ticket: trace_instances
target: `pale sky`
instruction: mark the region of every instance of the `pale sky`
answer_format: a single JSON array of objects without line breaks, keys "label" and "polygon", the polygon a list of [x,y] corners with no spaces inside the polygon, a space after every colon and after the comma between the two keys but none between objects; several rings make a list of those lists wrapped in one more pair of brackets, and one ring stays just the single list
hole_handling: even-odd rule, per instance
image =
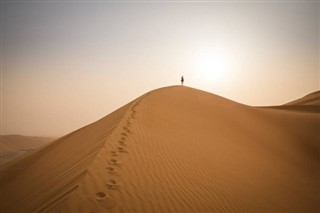
[{"label": "pale sky", "polygon": [[319,29],[320,3],[316,1],[239,1],[201,2],[157,1],[153,2],[141,1],[110,2],[104,1],[11,1],[1,1],[1,134],[18,134],[44,136],[62,136],[101,118],[148,91],[161,87],[179,84],[181,75],[185,76],[185,85],[210,92],[244,104],[255,106],[280,105],[319,89]]}]

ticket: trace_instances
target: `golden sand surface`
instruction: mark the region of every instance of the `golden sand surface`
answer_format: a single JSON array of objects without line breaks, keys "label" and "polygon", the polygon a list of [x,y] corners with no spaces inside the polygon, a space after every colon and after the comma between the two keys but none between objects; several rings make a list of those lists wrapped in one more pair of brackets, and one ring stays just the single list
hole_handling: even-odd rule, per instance
[{"label": "golden sand surface", "polygon": [[[300,106],[297,110],[288,110],[284,108],[262,108],[243,105],[213,94],[183,86],[172,86],[151,91],[98,121],[60,138],[32,153],[2,166],[1,171],[1,212],[82,212],[86,213],[111,212],[286,212],[319,212],[320,191],[319,180],[320,157],[319,152],[320,113]],[[316,105],[320,102],[312,101]]]}]

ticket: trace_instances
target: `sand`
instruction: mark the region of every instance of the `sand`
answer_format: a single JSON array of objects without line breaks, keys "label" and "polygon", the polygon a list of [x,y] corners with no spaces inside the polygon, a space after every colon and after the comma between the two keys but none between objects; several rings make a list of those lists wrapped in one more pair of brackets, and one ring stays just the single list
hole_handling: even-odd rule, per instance
[{"label": "sand", "polygon": [[0,135],[0,164],[3,164],[13,160],[21,156],[31,152],[35,150],[49,142],[54,140],[54,138],[42,137],[29,136],[17,135]]},{"label": "sand", "polygon": [[319,212],[320,191],[319,182],[320,178],[319,169],[320,160],[319,151],[320,114],[301,107],[297,110],[251,107],[234,102],[219,96],[182,86],[174,86],[151,91],[100,120],[59,139],[36,152],[17,161],[4,165],[1,169],[1,204],[2,212],[178,212]]},{"label": "sand", "polygon": [[316,91],[316,92],[311,93],[301,98],[291,102],[290,102],[285,105],[318,105],[319,107],[320,103],[320,91]]}]

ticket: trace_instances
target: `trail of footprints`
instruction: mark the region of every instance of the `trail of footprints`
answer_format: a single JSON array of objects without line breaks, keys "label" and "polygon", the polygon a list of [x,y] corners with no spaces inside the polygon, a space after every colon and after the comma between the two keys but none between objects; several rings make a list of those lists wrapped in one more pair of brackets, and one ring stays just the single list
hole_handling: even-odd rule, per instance
[{"label": "trail of footprints", "polygon": [[119,140],[116,143],[116,149],[110,151],[109,154],[110,155],[107,161],[106,169],[108,174],[109,179],[107,181],[105,185],[106,189],[107,189],[108,195],[104,192],[105,190],[96,193],[96,200],[100,202],[103,207],[107,208],[111,208],[115,206],[115,204],[112,198],[113,193],[120,190],[120,185],[117,177],[121,174],[121,168],[120,166],[121,162],[120,160],[123,154],[128,154],[127,138],[128,138],[130,134],[133,134],[132,130],[130,129],[132,125],[132,121],[136,119],[137,112],[136,108],[140,105],[141,99],[140,99],[130,108],[130,114],[126,120],[126,125],[122,129]]}]

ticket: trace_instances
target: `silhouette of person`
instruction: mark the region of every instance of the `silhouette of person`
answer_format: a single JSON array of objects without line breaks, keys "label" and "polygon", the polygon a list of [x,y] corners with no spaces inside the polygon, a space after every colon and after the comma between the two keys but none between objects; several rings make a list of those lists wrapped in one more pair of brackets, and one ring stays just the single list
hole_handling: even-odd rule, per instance
[{"label": "silhouette of person", "polygon": [[181,85],[183,86],[184,81],[184,77],[182,75],[181,80]]}]

